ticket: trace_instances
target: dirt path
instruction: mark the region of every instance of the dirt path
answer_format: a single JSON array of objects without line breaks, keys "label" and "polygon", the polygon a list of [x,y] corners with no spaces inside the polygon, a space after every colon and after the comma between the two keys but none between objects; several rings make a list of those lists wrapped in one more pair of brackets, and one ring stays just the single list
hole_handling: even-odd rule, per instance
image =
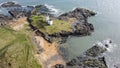
[{"label": "dirt path", "polygon": [[58,45],[55,43],[51,43],[53,44],[49,43],[41,37],[39,36],[34,36],[35,43],[39,46],[45,50],[41,53],[39,54],[34,55],[36,56],[36,57],[42,65],[43,67],[44,68],[53,68],[54,65],[59,64],[65,65],[65,62],[59,54],[58,54],[56,46]]}]

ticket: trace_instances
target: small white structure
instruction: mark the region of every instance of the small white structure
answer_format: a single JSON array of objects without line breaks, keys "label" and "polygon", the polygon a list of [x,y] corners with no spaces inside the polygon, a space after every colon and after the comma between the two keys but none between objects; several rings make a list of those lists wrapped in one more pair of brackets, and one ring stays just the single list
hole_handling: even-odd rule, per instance
[{"label": "small white structure", "polygon": [[46,17],[46,21],[47,23],[50,19],[48,15]]},{"label": "small white structure", "polygon": [[53,25],[53,21],[50,19],[48,15],[47,14],[46,19],[47,24],[52,25]]},{"label": "small white structure", "polygon": [[49,25],[53,25],[53,21],[51,20],[49,20],[48,23]]}]

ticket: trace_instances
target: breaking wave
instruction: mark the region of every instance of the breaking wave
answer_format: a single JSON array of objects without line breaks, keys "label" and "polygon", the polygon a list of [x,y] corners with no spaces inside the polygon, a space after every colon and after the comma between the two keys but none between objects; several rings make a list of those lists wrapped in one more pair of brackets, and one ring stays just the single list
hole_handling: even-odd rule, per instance
[{"label": "breaking wave", "polygon": [[103,40],[102,42],[98,42],[96,43],[97,45],[107,49],[107,52],[113,52],[114,49],[117,45],[113,43],[114,42],[110,39],[106,39],[108,40]]},{"label": "breaking wave", "polygon": [[115,49],[119,47],[117,45],[113,43],[114,42],[110,40],[112,39],[108,39],[106,40],[101,41],[103,42],[99,42],[95,43],[102,47],[106,48],[107,50],[104,54],[104,55],[106,59],[106,63],[108,67],[109,68],[120,68],[120,59],[116,58],[119,56],[114,55],[116,54],[114,53],[119,54],[119,50]]},{"label": "breaking wave", "polygon": [[60,10],[55,8],[53,5],[51,5],[45,4],[46,8],[47,7],[51,14],[59,15],[58,14],[60,13]]}]

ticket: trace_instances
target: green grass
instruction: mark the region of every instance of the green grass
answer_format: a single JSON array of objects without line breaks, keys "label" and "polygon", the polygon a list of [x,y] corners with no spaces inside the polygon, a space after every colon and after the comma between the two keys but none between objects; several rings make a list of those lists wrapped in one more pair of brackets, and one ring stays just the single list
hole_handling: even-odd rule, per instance
[{"label": "green grass", "polygon": [[0,27],[0,68],[41,68],[41,65],[39,64],[38,63],[34,57],[35,49],[34,50],[35,46],[34,48],[35,45],[32,43],[31,42],[32,32],[26,29],[24,29],[18,32],[13,30],[9,28],[4,27]]},{"label": "green grass", "polygon": [[51,26],[47,24],[45,20],[45,16],[41,15],[40,16],[34,15],[31,16],[32,24],[36,27],[41,31],[44,33],[52,34],[56,33],[60,33],[62,31],[72,31],[70,23],[68,23],[68,22],[56,19],[53,20],[53,25]]}]

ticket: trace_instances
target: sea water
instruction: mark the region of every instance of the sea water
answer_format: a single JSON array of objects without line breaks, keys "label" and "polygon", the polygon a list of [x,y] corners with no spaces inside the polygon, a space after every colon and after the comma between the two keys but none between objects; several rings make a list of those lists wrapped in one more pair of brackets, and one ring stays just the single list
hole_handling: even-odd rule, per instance
[{"label": "sea water", "polygon": [[120,65],[120,57],[119,59],[120,55],[120,0],[0,0],[0,4],[1,3],[9,1],[14,1],[18,3],[24,5],[22,6],[31,5],[45,4],[49,5],[54,6],[54,8],[60,9],[58,10],[62,13],[67,12],[74,9],[74,8],[79,7],[86,8],[94,11],[97,12],[97,15],[93,17],[89,18],[89,22],[93,24],[95,28],[95,32],[93,32],[91,36],[79,37],[73,37],[69,38],[67,42],[67,46],[70,50],[72,58],[73,57],[79,55],[83,52],[94,45],[92,44],[95,43],[97,41],[99,41],[110,38],[111,39],[117,44],[117,46],[113,48],[111,48],[111,51],[107,52],[106,55],[106,60],[108,61],[107,63],[109,67],[110,68],[114,68],[115,64]]}]

